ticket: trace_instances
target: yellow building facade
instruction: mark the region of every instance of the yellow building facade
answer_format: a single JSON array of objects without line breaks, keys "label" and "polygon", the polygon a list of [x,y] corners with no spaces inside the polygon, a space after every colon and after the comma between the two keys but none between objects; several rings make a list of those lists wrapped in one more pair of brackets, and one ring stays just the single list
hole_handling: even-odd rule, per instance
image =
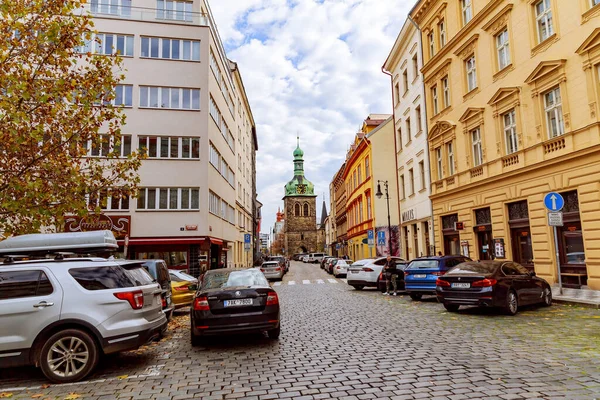
[{"label": "yellow building facade", "polygon": [[[409,14],[421,29],[424,54],[423,75],[427,100],[428,142],[431,163],[432,195],[436,247],[447,254],[463,253],[474,259],[506,258],[517,261],[551,282],[558,281],[559,265],[562,281],[578,288],[580,284],[600,290],[600,109],[600,6],[596,0],[421,0]],[[557,241],[548,222],[543,199],[548,192],[559,192],[565,200],[563,212],[564,226],[557,228]]]}]

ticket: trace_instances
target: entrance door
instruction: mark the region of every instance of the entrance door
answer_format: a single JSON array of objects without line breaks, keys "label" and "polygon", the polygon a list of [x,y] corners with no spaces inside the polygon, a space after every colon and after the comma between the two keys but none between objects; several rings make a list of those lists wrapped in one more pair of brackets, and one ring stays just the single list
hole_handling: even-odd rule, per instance
[{"label": "entrance door", "polygon": [[493,248],[492,233],[489,231],[484,231],[482,232],[477,232],[477,238],[479,253],[479,260],[493,260],[492,254]]},{"label": "entrance door", "polygon": [[528,227],[521,228],[511,228],[511,237],[513,256],[514,261],[522,265],[532,271],[534,270],[533,257],[532,242],[530,228]]},{"label": "entrance door", "polygon": [[460,255],[460,239],[458,234],[446,235],[445,233],[444,238],[444,254],[447,255]]}]

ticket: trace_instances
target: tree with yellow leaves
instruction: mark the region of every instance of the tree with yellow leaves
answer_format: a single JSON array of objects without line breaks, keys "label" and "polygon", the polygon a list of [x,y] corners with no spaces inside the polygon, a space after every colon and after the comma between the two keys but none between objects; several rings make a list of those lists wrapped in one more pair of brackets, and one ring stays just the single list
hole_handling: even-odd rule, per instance
[{"label": "tree with yellow leaves", "polygon": [[117,86],[124,78],[121,58],[117,55],[97,55],[84,50],[93,30],[92,18],[84,11],[85,1],[53,0],[13,0],[0,2],[0,229],[5,235],[39,231],[42,226],[53,226],[61,230],[65,214],[85,215],[89,209],[99,209],[101,204],[88,205],[87,199],[107,190],[112,190],[113,197],[135,195],[139,178],[137,173],[142,157],[134,151],[122,158],[121,127],[126,119],[116,91]]}]

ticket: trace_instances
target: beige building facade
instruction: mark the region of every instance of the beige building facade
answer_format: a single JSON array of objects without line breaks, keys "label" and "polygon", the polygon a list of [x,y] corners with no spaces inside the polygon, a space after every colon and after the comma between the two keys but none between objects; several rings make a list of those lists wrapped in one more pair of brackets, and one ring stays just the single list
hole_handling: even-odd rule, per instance
[{"label": "beige building facade", "polygon": [[[85,50],[109,55],[117,51],[122,55],[126,71],[124,83],[118,86],[116,102],[124,107],[127,118],[121,148],[124,158],[133,149],[144,149],[148,156],[140,168],[141,188],[138,198],[112,199],[109,192],[102,203],[103,218],[111,220],[120,244],[127,247],[127,258],[164,258],[172,268],[189,269],[195,276],[205,270],[222,266],[252,265],[252,251],[244,252],[244,234],[252,234],[255,221],[253,216],[254,192],[253,162],[257,144],[255,125],[237,65],[228,60],[219,37],[208,3],[203,0],[186,1],[136,0],[129,2],[112,2],[93,0],[88,3],[97,31]],[[101,156],[102,148],[91,144],[90,156]]]},{"label": "beige building facade", "polygon": [[[410,14],[421,30],[425,58],[422,70],[427,98],[428,140],[432,174],[432,195],[436,246],[447,254],[462,253],[474,259],[507,258],[519,262],[551,282],[557,282],[559,270],[564,283],[577,287],[583,285],[600,290],[600,115],[600,5],[590,0],[494,0],[424,1],[418,2]],[[548,192],[559,192],[565,200],[563,212],[564,226],[559,227],[556,244],[542,199]]]},{"label": "beige building facade", "polygon": [[392,94],[394,110],[395,153],[392,157],[396,159],[399,211],[401,221],[400,230],[400,242],[401,256],[408,260],[418,257],[434,254],[433,230],[430,195],[431,189],[429,154],[427,147],[427,124],[424,85],[420,70],[423,66],[421,36],[415,24],[407,20],[401,30],[383,67],[391,77]]}]

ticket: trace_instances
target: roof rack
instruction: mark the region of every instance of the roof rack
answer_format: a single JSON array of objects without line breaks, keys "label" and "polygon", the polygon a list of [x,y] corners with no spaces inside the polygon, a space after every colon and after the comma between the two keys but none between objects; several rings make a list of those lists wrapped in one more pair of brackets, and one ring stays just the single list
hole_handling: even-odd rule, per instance
[{"label": "roof rack", "polygon": [[118,249],[118,244],[112,232],[107,230],[102,231],[78,232],[60,233],[38,234],[31,234],[12,237],[0,242],[0,257],[13,261],[17,258],[25,258],[33,255],[56,254],[58,259],[62,259],[67,253],[78,254],[86,254],[102,252],[111,252]]}]

